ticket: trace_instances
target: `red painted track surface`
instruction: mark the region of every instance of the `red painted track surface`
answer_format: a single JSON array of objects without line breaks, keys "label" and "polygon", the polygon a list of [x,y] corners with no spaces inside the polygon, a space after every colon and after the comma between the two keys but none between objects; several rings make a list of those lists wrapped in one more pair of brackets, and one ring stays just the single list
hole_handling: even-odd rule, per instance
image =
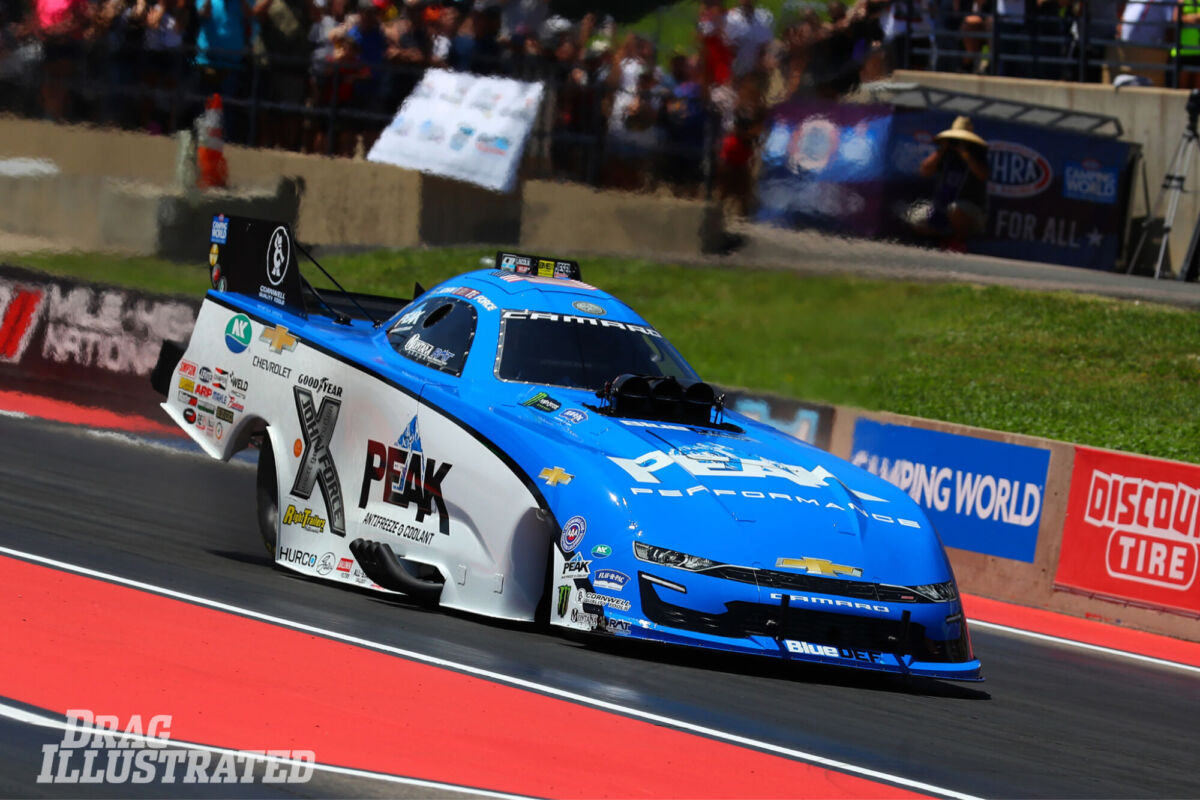
[{"label": "red painted track surface", "polygon": [[969,620],[978,620],[1069,640],[1152,657],[1183,664],[1200,667],[1200,643],[1181,640],[1104,623],[971,595],[963,595],[964,611]]},{"label": "red painted track surface", "polygon": [[38,418],[96,428],[146,434],[178,436],[182,435],[177,426],[129,414],[120,414],[106,409],[82,406],[67,402],[19,392],[0,390],[0,409],[22,413]]},{"label": "red painted track surface", "polygon": [[18,560],[0,557],[5,589],[0,595],[0,617],[7,622],[0,643],[0,686],[12,699],[60,713],[80,707],[126,719],[131,715],[173,714],[171,736],[177,740],[242,749],[287,748],[313,750],[318,762],[514,793],[566,798],[635,797],[750,798],[799,797],[872,798],[917,796],[895,787],[655,725],[500,684],[230,614]]}]

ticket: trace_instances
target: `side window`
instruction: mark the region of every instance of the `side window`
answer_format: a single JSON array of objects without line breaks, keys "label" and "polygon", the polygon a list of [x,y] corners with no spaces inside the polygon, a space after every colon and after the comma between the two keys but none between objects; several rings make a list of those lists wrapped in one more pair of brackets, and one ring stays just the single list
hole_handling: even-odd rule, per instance
[{"label": "side window", "polygon": [[448,298],[434,298],[418,304],[404,314],[388,333],[388,341],[400,355],[424,365],[457,376],[461,375],[475,332],[477,320],[476,310],[466,301]]}]

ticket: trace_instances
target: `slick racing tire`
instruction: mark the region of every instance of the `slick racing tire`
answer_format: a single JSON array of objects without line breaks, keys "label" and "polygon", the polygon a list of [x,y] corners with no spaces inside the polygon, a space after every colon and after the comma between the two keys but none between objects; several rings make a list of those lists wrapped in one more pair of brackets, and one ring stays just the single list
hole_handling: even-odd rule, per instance
[{"label": "slick racing tire", "polygon": [[259,529],[265,548],[273,560],[276,554],[279,511],[278,483],[275,459],[269,435],[264,435],[259,454],[256,483],[257,517]]}]

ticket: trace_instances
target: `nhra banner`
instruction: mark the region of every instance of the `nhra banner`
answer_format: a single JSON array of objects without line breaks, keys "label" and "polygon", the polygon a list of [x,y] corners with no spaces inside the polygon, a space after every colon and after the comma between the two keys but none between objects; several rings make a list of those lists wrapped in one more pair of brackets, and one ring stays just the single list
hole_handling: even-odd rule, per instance
[{"label": "nhra banner", "polygon": [[182,299],[149,294],[130,289],[94,284],[8,266],[0,266],[0,385],[12,389],[122,412],[134,412],[157,417],[160,398],[150,387],[148,377],[156,363],[163,339],[188,340],[200,305],[200,299]]},{"label": "nhra banner", "polygon": [[947,546],[1030,563],[1034,562],[1049,465],[1049,450],[905,426],[881,423],[861,418],[856,421],[851,462],[906,491],[922,507]]},{"label": "nhra banner", "polygon": [[371,149],[368,159],[472,183],[503,193],[512,192],[521,156],[539,108],[543,92],[543,84],[429,68],[418,86],[404,101],[396,116]]},{"label": "nhra banner", "polygon": [[[763,166],[759,188],[759,220],[792,227],[810,226],[851,235],[918,240],[906,217],[914,202],[932,199],[936,178],[919,176],[920,163],[936,149],[935,136],[952,125],[954,113],[884,105],[843,105],[827,101],[809,100],[785,103],[773,109],[763,150]],[[988,141],[989,184],[986,230],[965,242],[968,252],[1018,259],[1111,270],[1120,255],[1137,145],[1102,137],[981,117],[972,120],[976,133]]]},{"label": "nhra banner", "polygon": [[1077,446],[1055,587],[1076,589],[1156,608],[1200,614],[1200,586],[1196,585],[1200,555],[1200,466]]}]

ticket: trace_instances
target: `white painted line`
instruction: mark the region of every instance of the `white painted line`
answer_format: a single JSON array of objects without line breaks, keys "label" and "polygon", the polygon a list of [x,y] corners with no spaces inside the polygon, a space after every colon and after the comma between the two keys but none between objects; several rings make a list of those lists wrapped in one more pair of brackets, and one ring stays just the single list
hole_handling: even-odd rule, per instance
[{"label": "white painted line", "polygon": [[0,417],[8,417],[20,419],[28,418],[29,415],[23,412],[8,410],[4,409],[0,409]]},{"label": "white painted line", "polygon": [[1200,667],[1183,663],[1137,653],[1054,636],[993,623],[968,618],[968,623],[971,628],[981,628],[994,630],[1018,636],[1091,651],[1113,656],[1122,657],[1132,660],[1188,671],[1200,674]]},{"label": "white painted line", "polygon": [[458,785],[392,775],[365,770],[323,764],[319,762],[298,760],[251,751],[243,751],[200,744],[178,740],[117,731],[80,722],[70,723],[48,714],[37,714],[0,702],[0,717],[6,717],[16,722],[65,731],[75,731],[81,729],[90,729],[116,739],[126,739],[160,748],[165,743],[171,746],[220,754],[229,754],[250,760],[310,768],[324,772],[401,784],[473,794],[485,797],[525,800],[527,796],[502,793]]},{"label": "white painted line", "polygon": [[423,663],[448,669],[608,711],[660,725],[759,750],[855,775],[957,800],[981,800],[975,796],[849,763],[656,714],[579,694],[536,682],[365,639],[181,592],[6,547],[0,545],[0,553],[165,596],[343,642],[392,654]]}]

